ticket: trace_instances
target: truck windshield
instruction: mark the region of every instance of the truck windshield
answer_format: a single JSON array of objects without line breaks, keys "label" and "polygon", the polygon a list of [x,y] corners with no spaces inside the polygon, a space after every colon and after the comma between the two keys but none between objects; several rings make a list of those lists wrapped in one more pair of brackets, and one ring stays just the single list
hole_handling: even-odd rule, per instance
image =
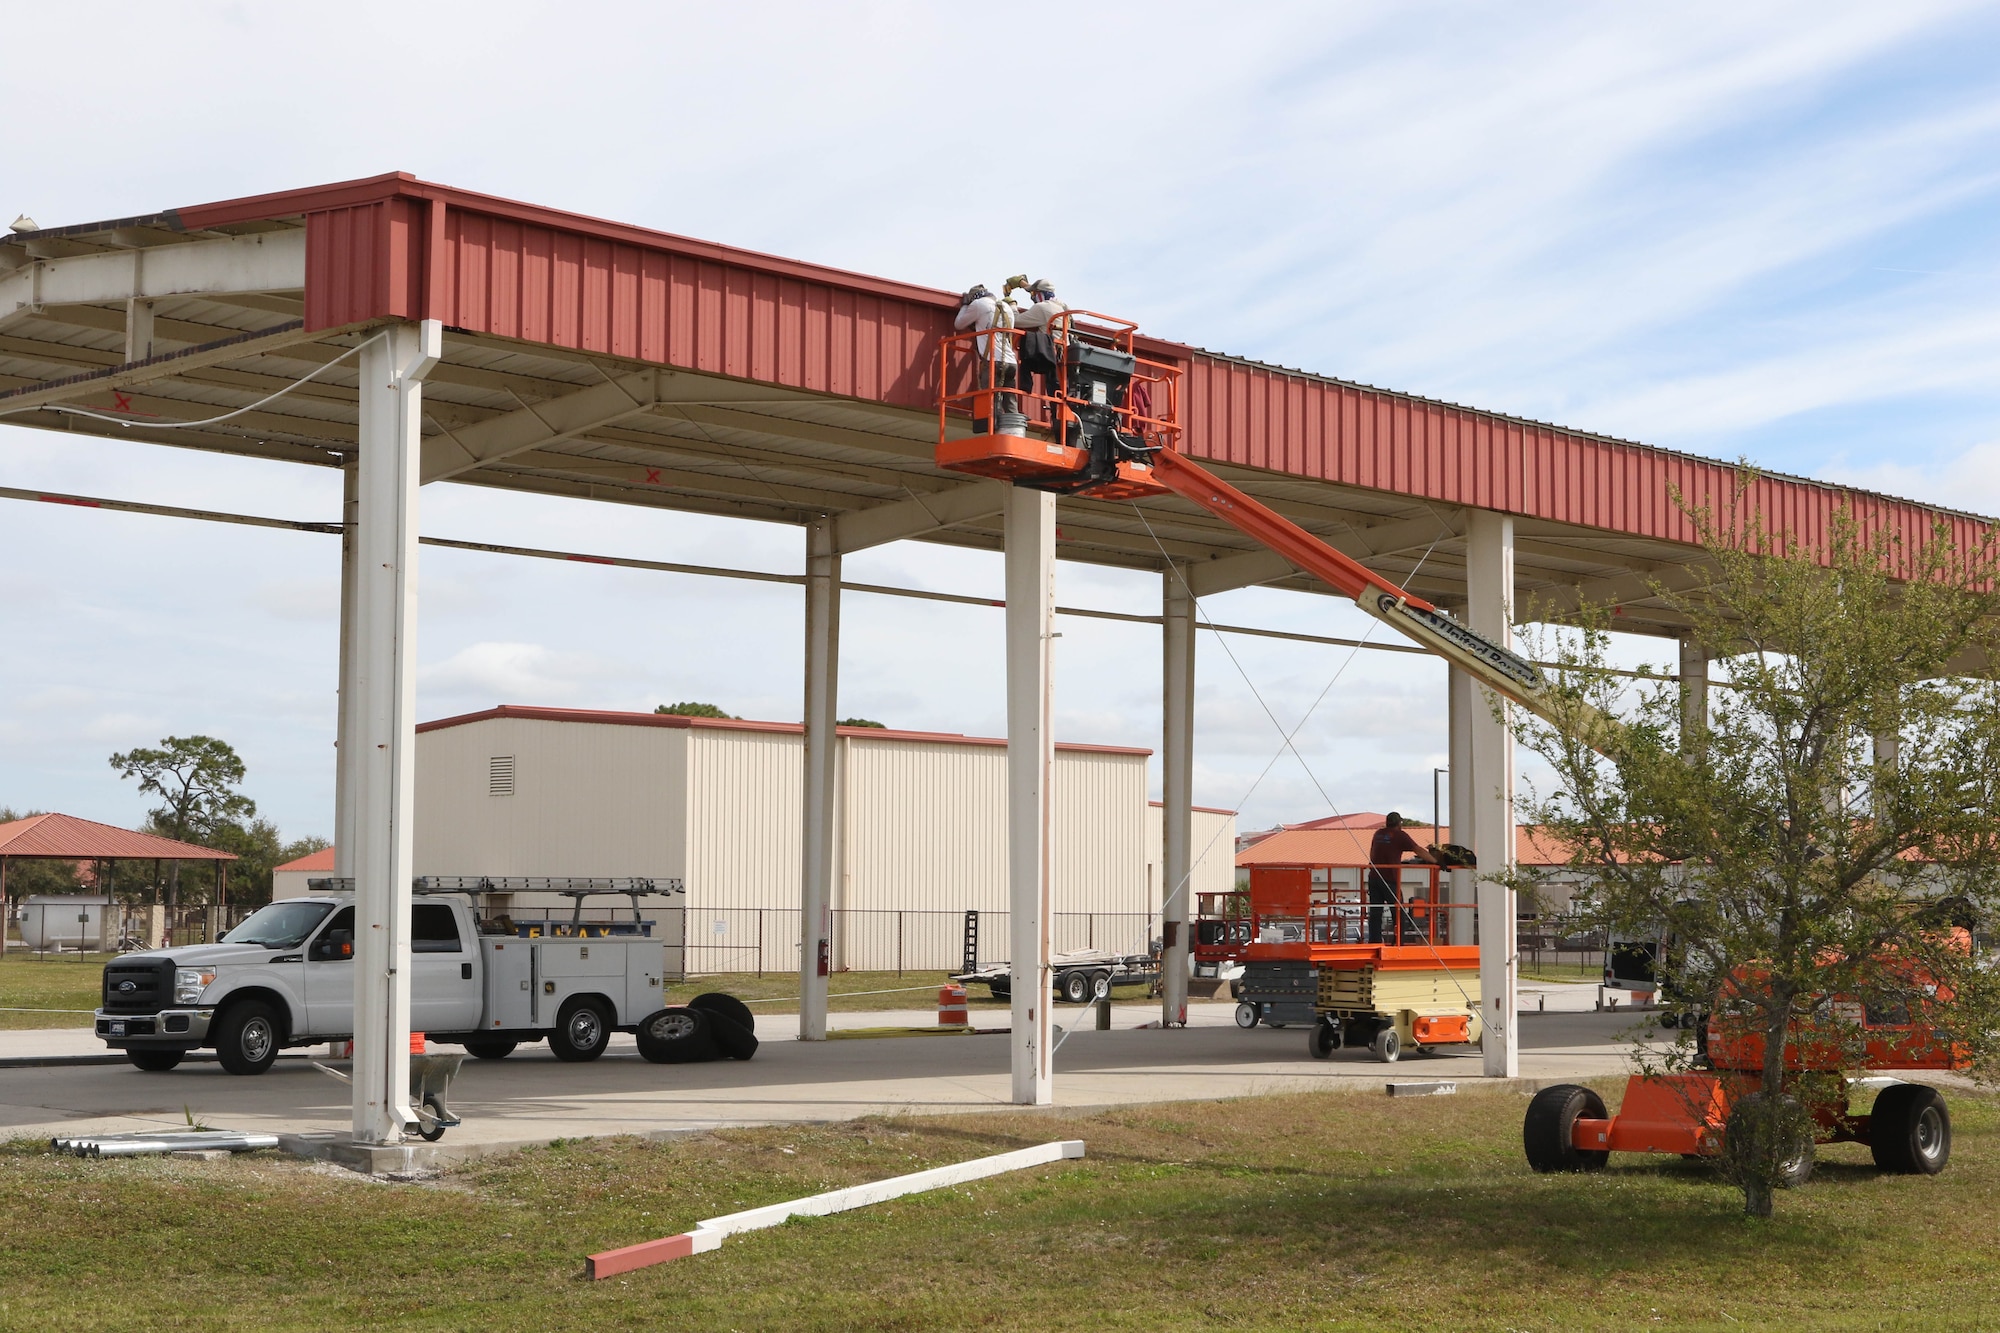
[{"label": "truck windshield", "polygon": [[292,901],[271,904],[261,908],[223,936],[223,942],[246,944],[282,949],[299,946],[332,908],[332,904],[324,902]]}]

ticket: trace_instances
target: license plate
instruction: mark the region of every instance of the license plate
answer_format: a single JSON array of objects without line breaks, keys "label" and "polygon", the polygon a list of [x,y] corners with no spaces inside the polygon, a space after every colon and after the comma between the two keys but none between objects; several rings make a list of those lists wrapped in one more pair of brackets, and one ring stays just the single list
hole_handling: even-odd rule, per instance
[{"label": "license plate", "polygon": [[121,1021],[113,1021],[110,1025],[110,1035],[115,1036],[122,1036],[126,1035],[126,1023]]}]

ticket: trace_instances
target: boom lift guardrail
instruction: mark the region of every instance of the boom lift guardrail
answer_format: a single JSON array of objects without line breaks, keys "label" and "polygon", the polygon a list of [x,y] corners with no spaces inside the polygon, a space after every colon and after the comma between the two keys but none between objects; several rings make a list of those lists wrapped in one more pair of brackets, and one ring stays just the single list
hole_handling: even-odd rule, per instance
[{"label": "boom lift guardrail", "polygon": [[[1044,391],[1006,382],[1020,364],[1025,332],[1003,327],[946,336],[940,344],[939,435],[935,458],[940,467],[1067,494],[1114,500],[1173,493],[1215,516],[1353,600],[1358,607],[1415,643],[1466,671],[1482,685],[1555,724],[1606,730],[1612,722],[1591,708],[1580,718],[1557,710],[1540,668],[1331,546],[1180,453],[1180,368],[1138,355],[1133,324],[1094,312],[1070,311],[1051,319],[1049,330],[1057,354]],[[956,414],[972,417],[979,433],[953,438],[948,426]]]}]

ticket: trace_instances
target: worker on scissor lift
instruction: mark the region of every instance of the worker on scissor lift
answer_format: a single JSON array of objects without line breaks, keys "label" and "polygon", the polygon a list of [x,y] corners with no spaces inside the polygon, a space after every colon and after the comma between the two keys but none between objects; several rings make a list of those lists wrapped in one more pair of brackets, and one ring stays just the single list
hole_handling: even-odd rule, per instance
[{"label": "worker on scissor lift", "polygon": [[[983,390],[1015,387],[1017,383],[1017,358],[1013,336],[1009,334],[989,334],[994,328],[1009,329],[1014,328],[1015,308],[1010,302],[994,296],[984,284],[976,284],[961,297],[961,305],[954,321],[954,330],[961,332],[971,328],[982,335],[975,339],[977,350],[976,385]],[[994,412],[1019,413],[1018,398],[1012,394],[984,394],[974,401]],[[989,418],[975,414],[974,433],[982,435],[989,431]]]},{"label": "worker on scissor lift", "polygon": [[[1367,943],[1383,943],[1388,906],[1401,902],[1400,885],[1393,882],[1386,868],[1401,865],[1405,853],[1413,854],[1420,863],[1439,864],[1438,858],[1418,844],[1404,828],[1401,814],[1393,811],[1386,816],[1384,826],[1374,833],[1370,846],[1368,881],[1369,920]],[[1405,911],[1403,935],[1410,936],[1417,934],[1415,924]]]}]

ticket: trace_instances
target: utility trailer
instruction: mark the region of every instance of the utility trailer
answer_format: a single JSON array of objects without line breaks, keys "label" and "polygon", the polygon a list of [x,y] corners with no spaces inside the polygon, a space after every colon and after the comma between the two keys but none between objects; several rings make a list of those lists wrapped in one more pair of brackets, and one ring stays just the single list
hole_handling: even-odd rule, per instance
[{"label": "utility trailer", "polygon": [[[1877,1167],[1890,1173],[1936,1175],[1950,1160],[1951,1124],[1945,1097],[1933,1087],[1888,1076],[1888,1071],[1963,1070],[1969,1054],[1941,1033],[1927,1011],[1952,999],[1927,976],[1905,967],[1900,980],[1906,997],[1894,1002],[1828,995],[1793,1021],[1786,1043],[1787,1094],[1805,1095],[1812,1133],[1789,1147],[1779,1183],[1792,1188],[1810,1179],[1818,1143],[1854,1142],[1868,1145]],[[1631,1076],[1619,1112],[1612,1115],[1594,1089],[1565,1083],[1538,1091],[1524,1118],[1523,1145],[1529,1164],[1538,1172],[1602,1170],[1612,1152],[1672,1153],[1691,1158],[1713,1158],[1725,1153],[1732,1111],[1739,1100],[1760,1090],[1766,1038],[1734,1010],[1729,990],[1749,977],[1747,968],[1721,990],[1721,1003],[1705,1019],[1701,1059],[1707,1069]],[[1873,1089],[1876,1095],[1868,1113],[1854,1113],[1855,1092]],[[1970,951],[1970,932],[1956,928],[1955,943]]]},{"label": "utility trailer", "polygon": [[[1096,949],[1054,954],[1051,959],[1053,993],[1059,1001],[1078,1004],[1105,998],[1115,986],[1153,984],[1159,977],[1159,960],[1150,954],[1116,954]],[[952,980],[965,984],[985,984],[994,999],[1011,999],[1011,966],[1004,961],[954,975]]]}]

